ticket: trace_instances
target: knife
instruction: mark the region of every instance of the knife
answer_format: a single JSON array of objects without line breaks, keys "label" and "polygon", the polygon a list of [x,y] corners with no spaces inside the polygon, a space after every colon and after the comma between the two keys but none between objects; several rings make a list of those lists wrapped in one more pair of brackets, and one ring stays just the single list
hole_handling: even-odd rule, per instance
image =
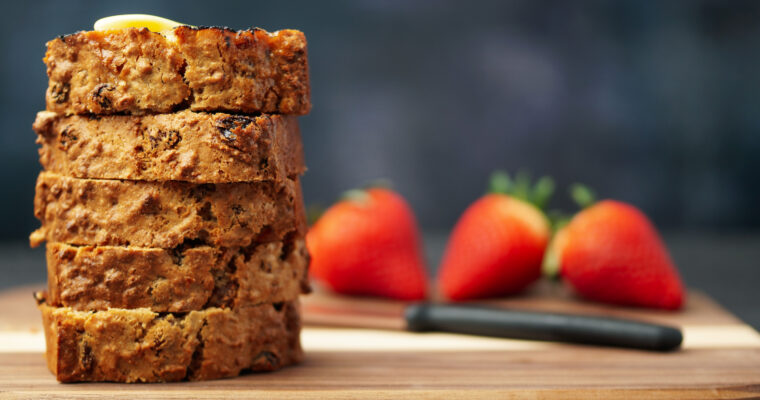
[{"label": "knife", "polygon": [[[668,351],[677,349],[682,341],[681,331],[674,327],[606,316],[592,316],[587,312],[574,314],[539,311],[525,311],[501,305],[497,307],[479,304],[458,304],[431,302],[412,304],[395,301],[343,296],[327,293],[321,289],[302,299],[303,310],[302,318],[305,325],[351,327],[413,331],[417,332],[434,331],[496,337],[564,342],[621,347],[658,351]],[[574,304],[564,300],[561,304]]]},{"label": "knife", "polygon": [[679,348],[682,342],[682,334],[680,330],[673,327],[618,318],[555,313],[520,311],[485,306],[419,303],[407,306],[404,313],[406,329],[417,332],[434,331],[497,337],[574,343],[631,348],[654,351],[671,351]]}]

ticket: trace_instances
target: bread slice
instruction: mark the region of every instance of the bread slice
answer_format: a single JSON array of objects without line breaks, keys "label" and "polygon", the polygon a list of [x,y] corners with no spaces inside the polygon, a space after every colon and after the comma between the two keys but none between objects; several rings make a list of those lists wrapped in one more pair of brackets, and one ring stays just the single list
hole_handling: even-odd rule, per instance
[{"label": "bread slice", "polygon": [[152,247],[170,249],[185,244],[237,247],[283,239],[290,231],[305,231],[305,218],[299,181],[211,184],[195,184],[175,181],[160,182],[104,180],[71,178],[43,171],[37,181],[35,200],[35,214],[43,226],[30,235],[30,245],[35,246],[45,240],[78,245],[98,245]]},{"label": "bread slice", "polygon": [[45,170],[81,178],[148,180],[153,181],[176,180],[200,183],[218,183],[269,180],[280,180],[302,174],[305,170],[301,137],[296,117],[273,115],[248,116],[219,113],[199,113],[188,111],[181,111],[176,113],[141,116],[74,116],[66,117],[50,112],[39,112],[33,127],[38,135],[40,161]]},{"label": "bread slice", "polygon": [[211,307],[234,308],[292,300],[309,291],[307,271],[309,262],[304,240],[300,238],[289,238],[284,241],[257,244],[244,248],[232,249],[201,246],[169,250],[146,248],[99,246],[85,246],[79,247],[58,243],[47,243],[48,293],[48,304],[57,307],[65,306],[77,310],[105,310],[109,308],[147,308],[156,312],[187,312]]},{"label": "bread slice", "polygon": [[76,311],[70,308],[56,308],[45,304],[44,294],[38,298],[47,345],[46,354],[48,367],[60,382],[97,381],[134,382],[152,382],[211,379],[235,376],[244,370],[270,371],[301,361],[299,305],[296,301],[233,309],[211,308],[182,314],[158,313],[145,309],[110,309],[106,311]]},{"label": "bread slice", "polygon": [[161,35],[143,28],[80,32],[59,37],[48,42],[45,58],[49,83],[46,95],[47,110],[65,114],[124,114],[168,113],[186,108],[198,111],[231,111],[243,113],[273,113],[303,115],[311,109],[306,40],[302,32],[295,30],[282,30],[271,33],[258,29],[234,31],[227,28],[211,27],[197,28],[181,26]]}]

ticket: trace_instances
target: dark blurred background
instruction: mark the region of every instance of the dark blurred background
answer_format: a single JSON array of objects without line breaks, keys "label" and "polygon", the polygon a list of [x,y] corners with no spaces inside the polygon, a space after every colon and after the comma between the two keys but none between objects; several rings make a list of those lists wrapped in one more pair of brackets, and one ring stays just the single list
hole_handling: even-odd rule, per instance
[{"label": "dark blurred background", "polygon": [[[60,34],[89,29],[99,17],[124,13],[149,13],[196,25],[224,25],[239,29],[256,26],[271,30],[296,27],[308,35],[314,111],[301,121],[309,170],[303,181],[307,204],[329,205],[342,191],[385,177],[409,200],[426,235],[430,264],[434,268],[447,234],[460,212],[484,190],[489,173],[496,168],[553,175],[561,189],[578,180],[592,186],[600,196],[625,200],[642,208],[662,231],[688,283],[708,291],[760,327],[759,297],[754,286],[760,282],[760,185],[760,94],[760,1],[354,1],[350,2],[158,1],[131,0],[127,2],[81,1],[9,2],[1,14],[0,166],[3,195],[0,199],[0,266],[7,279],[0,287],[45,279],[42,252],[25,248],[26,237],[38,224],[32,213],[34,183],[39,167],[31,124],[37,111],[43,109],[47,80],[43,63],[44,43]],[[572,211],[571,204],[562,190],[552,206]]]}]

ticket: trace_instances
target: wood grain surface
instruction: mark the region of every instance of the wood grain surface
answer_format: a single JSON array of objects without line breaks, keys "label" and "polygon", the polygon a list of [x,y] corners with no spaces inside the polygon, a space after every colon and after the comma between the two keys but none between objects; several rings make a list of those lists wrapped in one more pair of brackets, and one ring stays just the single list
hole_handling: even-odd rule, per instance
[{"label": "wood grain surface", "polygon": [[[436,333],[414,334],[401,331],[307,326],[302,336],[307,358],[301,365],[273,373],[244,375],[235,379],[165,384],[59,384],[47,370],[41,353],[44,348],[38,315],[31,296],[32,288],[27,287],[0,294],[0,394],[0,398],[279,398],[601,398],[760,398],[760,335],[702,294],[690,293],[687,309],[679,313],[614,308],[579,301],[561,290],[541,288],[520,298],[498,302],[502,307],[624,316],[682,326],[685,339],[683,349],[673,353],[663,353],[540,342],[475,337]],[[388,320],[397,317],[399,303],[360,299],[349,299],[320,294],[304,302],[308,322],[310,303],[343,311],[347,300],[355,311],[365,312],[364,306]]]}]

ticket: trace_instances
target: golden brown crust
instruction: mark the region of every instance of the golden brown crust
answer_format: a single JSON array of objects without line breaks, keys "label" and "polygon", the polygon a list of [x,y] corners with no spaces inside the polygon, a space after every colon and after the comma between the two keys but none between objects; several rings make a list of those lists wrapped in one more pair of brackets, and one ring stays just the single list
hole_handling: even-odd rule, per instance
[{"label": "golden brown crust", "polygon": [[91,312],[52,307],[45,304],[40,304],[47,345],[46,357],[49,368],[60,382],[97,381],[132,382],[151,382],[212,379],[235,376],[244,370],[271,371],[301,361],[299,305],[297,301],[236,309],[213,308],[181,314],[160,314],[144,309],[129,310],[119,309]]},{"label": "golden brown crust", "polygon": [[305,170],[301,137],[296,117],[274,115],[248,116],[219,113],[208,114],[185,111],[169,114],[139,116],[108,116],[98,117],[76,116],[64,117],[55,113],[43,111],[39,113],[33,126],[38,135],[40,162],[46,170],[69,176],[83,178],[146,180],[155,181],[174,180],[205,183],[242,182],[265,180],[280,180],[302,174]]},{"label": "golden brown crust", "polygon": [[308,290],[308,257],[303,239],[292,238],[285,241],[252,245],[248,248],[230,249],[203,246],[169,250],[145,248],[101,246],[87,246],[77,247],[59,243],[47,243],[48,284],[48,304],[57,307],[70,307],[76,310],[105,310],[109,308],[147,308],[156,312],[187,312],[211,307],[232,308],[295,300],[301,292]]},{"label": "golden brown crust", "polygon": [[212,184],[196,184],[174,181],[162,182],[102,180],[71,178],[43,171],[38,177],[35,200],[35,214],[43,225],[30,236],[30,245],[35,246],[45,240],[78,245],[99,245],[171,248],[187,243],[231,247],[247,246],[252,243],[280,240],[294,230],[305,231],[305,219],[299,181]]},{"label": "golden brown crust", "polygon": [[288,29],[270,33],[259,29],[236,31],[219,28],[195,28],[183,26],[173,29],[175,41],[143,28],[80,32],[48,41],[45,59],[49,81],[46,97],[47,109],[64,114],[128,114],[165,113],[184,108],[201,111],[232,111],[246,113],[258,112],[303,115],[311,109],[306,40],[302,32]]}]

